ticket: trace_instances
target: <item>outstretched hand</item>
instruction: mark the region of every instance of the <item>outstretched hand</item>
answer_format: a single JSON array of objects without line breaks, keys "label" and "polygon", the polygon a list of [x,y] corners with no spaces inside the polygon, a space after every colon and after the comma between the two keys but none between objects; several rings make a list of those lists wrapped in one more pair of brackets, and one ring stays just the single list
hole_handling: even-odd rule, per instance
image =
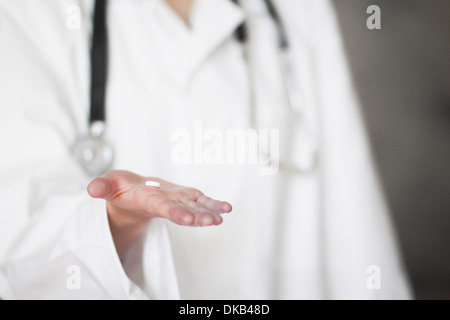
[{"label": "outstretched hand", "polygon": [[[164,218],[182,226],[209,226],[222,224],[222,214],[231,212],[232,208],[229,203],[212,199],[196,189],[178,185],[156,178],[145,177],[126,171],[111,171],[93,180],[88,187],[88,193],[94,198],[101,198],[106,200],[109,220],[111,229],[119,254],[125,250],[142,231],[150,220],[155,217]],[[146,181],[154,181],[159,183],[161,187],[146,186]]]}]

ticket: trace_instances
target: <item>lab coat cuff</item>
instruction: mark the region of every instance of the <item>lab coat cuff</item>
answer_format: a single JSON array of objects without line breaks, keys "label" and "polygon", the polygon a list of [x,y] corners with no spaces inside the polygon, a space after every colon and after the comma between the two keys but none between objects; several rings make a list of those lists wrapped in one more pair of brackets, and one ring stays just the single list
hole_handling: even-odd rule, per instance
[{"label": "lab coat cuff", "polygon": [[100,206],[96,209],[96,212],[103,212],[98,217],[103,239],[98,239],[100,246],[106,245],[111,260],[110,265],[114,270],[114,273],[118,275],[127,297],[133,299],[179,299],[179,293],[177,279],[172,255],[172,251],[166,223],[163,219],[153,218],[144,232],[128,250],[121,262],[116,249],[112,235],[105,203],[102,201],[97,201],[96,206]]},{"label": "lab coat cuff", "polygon": [[[80,242],[76,255],[82,260],[86,262],[85,265],[89,267],[98,282],[112,287],[107,290],[113,290],[116,292],[111,296],[115,299],[148,299],[148,297],[130,278],[121,262],[115,246],[110,227],[105,201],[93,199],[91,210],[81,211],[86,217],[79,217],[83,230],[88,232],[80,232],[79,236]],[[109,269],[109,272],[105,272],[105,268]],[[96,260],[95,254],[99,254]],[[97,263],[94,263],[94,258]]]},{"label": "lab coat cuff", "polygon": [[52,225],[53,215],[42,216],[40,223],[32,228],[33,232],[45,238],[48,225],[61,230],[56,236],[50,235],[45,241],[48,245],[39,247],[29,252],[22,250],[22,253],[8,261],[5,268],[5,273],[11,287],[11,299],[42,300],[115,300],[148,299],[147,295],[127,277],[116,251],[109,226],[105,203],[101,200],[90,199],[80,203],[61,225]]}]

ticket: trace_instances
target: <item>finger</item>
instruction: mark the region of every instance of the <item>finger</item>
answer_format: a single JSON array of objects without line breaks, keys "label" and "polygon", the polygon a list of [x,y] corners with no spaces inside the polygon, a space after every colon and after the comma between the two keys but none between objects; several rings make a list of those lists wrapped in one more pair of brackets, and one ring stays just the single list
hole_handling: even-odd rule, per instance
[{"label": "finger", "polygon": [[223,219],[218,212],[215,212],[209,209],[194,201],[191,201],[186,204],[189,210],[193,213],[194,217],[193,225],[199,226],[203,226],[218,225],[222,223]]},{"label": "finger", "polygon": [[158,216],[171,220],[171,221],[181,225],[191,225],[194,221],[194,217],[192,213],[188,209],[181,207],[174,202],[166,199],[163,199],[156,207],[156,211]]},{"label": "finger", "polygon": [[107,199],[113,194],[114,190],[112,182],[110,180],[103,177],[99,177],[95,179],[88,185],[87,190],[90,196],[94,198],[98,198]]},{"label": "finger", "polygon": [[149,187],[141,184],[140,186],[136,187],[132,193],[130,193],[129,197],[122,197],[122,200],[127,199],[128,207],[133,209],[135,211],[148,216],[164,218],[181,225],[190,225],[194,219],[189,211],[179,206],[179,203],[168,197],[168,192],[160,190],[159,188]]},{"label": "finger", "polygon": [[232,207],[228,202],[215,200],[211,198],[204,195],[201,195],[197,200],[198,203],[202,205],[206,208],[213,211],[221,213],[228,213],[232,211]]},{"label": "finger", "polygon": [[88,192],[92,197],[97,198],[101,198],[109,201],[124,193],[132,188],[131,187],[143,179],[139,176],[130,172],[124,171],[110,171],[99,177],[93,180],[88,186]]},{"label": "finger", "polygon": [[194,220],[192,224],[194,226],[205,226],[220,225],[223,221],[222,217],[218,214],[204,213],[197,214],[199,213],[195,214],[194,215]]},{"label": "finger", "polygon": [[195,224],[196,222],[198,226],[206,226],[219,225],[223,222],[223,218],[218,214],[202,214],[200,215],[195,215],[196,219]]},{"label": "finger", "polygon": [[204,194],[200,191],[192,188],[187,188],[183,187],[176,189],[167,191],[167,195],[173,200],[183,203],[185,203],[191,201],[195,201]]}]

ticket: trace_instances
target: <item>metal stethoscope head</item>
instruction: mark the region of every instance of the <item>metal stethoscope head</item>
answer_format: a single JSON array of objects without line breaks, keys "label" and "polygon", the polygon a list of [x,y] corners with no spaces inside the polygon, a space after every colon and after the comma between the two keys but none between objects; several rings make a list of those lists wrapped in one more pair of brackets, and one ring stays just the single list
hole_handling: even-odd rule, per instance
[{"label": "metal stethoscope head", "polygon": [[114,158],[114,151],[112,146],[105,137],[105,123],[101,121],[90,123],[89,131],[87,135],[78,138],[74,146],[74,154],[79,163],[89,176],[99,176],[112,169]]}]

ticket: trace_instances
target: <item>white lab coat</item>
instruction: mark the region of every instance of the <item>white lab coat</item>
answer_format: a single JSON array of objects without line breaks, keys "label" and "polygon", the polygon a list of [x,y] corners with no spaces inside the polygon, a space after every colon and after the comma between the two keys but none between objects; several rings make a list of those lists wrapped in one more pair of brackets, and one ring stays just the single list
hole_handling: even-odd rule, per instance
[{"label": "white lab coat", "polygon": [[[89,44],[93,0],[0,1],[0,176],[0,297],[13,299],[409,299],[410,293],[386,206],[377,179],[332,6],[328,0],[282,0],[276,1],[290,38],[294,70],[300,83],[308,120],[317,134],[320,150],[318,171],[308,175],[297,175],[281,169],[276,175],[261,175],[260,166],[247,164],[178,164],[173,161],[173,133],[180,129],[193,134],[196,125],[223,133],[228,129],[249,129],[257,117],[260,128],[279,129],[281,155],[295,162],[302,150],[295,131],[288,130],[292,123],[276,58],[276,40],[273,24],[258,0],[245,0],[243,10],[227,0],[196,0],[189,29],[162,0],[111,0],[109,9],[110,55],[107,111],[108,136],[117,152],[114,167],[198,188],[212,197],[229,201],[233,206],[233,213],[226,215],[222,226],[206,228],[186,228],[158,219],[152,221],[147,231],[129,251],[123,264],[119,260],[110,234],[104,201],[91,199],[85,191],[90,180],[72,156],[71,147],[79,134],[86,133],[89,108]],[[243,47],[233,38],[233,32],[246,16],[250,19],[249,68],[243,55]],[[80,8],[80,28],[68,28],[73,8]],[[372,265],[381,273],[381,287],[370,287]],[[252,113],[250,92],[254,92],[258,112]],[[254,85],[251,91],[248,70]]]}]

